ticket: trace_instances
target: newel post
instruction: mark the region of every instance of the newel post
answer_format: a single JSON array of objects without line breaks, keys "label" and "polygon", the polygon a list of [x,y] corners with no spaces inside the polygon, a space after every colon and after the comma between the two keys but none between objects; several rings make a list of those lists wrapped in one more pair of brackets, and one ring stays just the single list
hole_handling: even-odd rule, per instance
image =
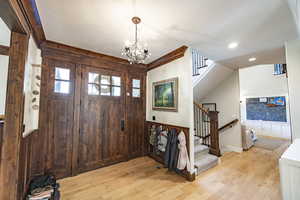
[{"label": "newel post", "polygon": [[221,156],[221,154],[219,144],[219,140],[218,123],[218,111],[209,111],[208,116],[209,114],[210,122],[210,131],[211,138],[210,153],[219,157]]}]

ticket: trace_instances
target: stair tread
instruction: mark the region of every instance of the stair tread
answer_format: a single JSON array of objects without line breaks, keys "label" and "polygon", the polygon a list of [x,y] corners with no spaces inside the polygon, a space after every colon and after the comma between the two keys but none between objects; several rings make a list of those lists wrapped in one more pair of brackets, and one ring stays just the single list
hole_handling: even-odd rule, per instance
[{"label": "stair tread", "polygon": [[196,146],[195,144],[194,151],[196,153],[198,153],[203,151],[207,151],[209,149],[206,145],[198,144]]},{"label": "stair tread", "polygon": [[195,166],[200,167],[200,168],[204,166],[206,166],[212,163],[217,162],[218,162],[218,159],[220,159],[216,156],[209,154],[202,156],[200,159],[196,160],[195,161]]}]

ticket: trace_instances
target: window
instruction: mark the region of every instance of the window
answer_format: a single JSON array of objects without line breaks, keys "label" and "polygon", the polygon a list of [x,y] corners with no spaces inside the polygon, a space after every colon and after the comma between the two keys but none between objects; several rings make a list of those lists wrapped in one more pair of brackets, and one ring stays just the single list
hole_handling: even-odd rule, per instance
[{"label": "window", "polygon": [[132,96],[135,98],[139,98],[140,96],[140,80],[136,79],[133,79],[132,82]]},{"label": "window", "polygon": [[55,82],[54,91],[55,93],[68,94],[70,93],[70,83],[71,85],[70,76],[70,69],[62,68],[57,67],[56,69],[55,67]]},{"label": "window", "polygon": [[117,76],[112,76],[112,96],[121,96],[121,78]]},{"label": "window", "polygon": [[121,78],[117,76],[101,75],[100,75],[96,73],[89,73],[88,90],[88,94],[91,95],[111,96],[121,96]]},{"label": "window", "polygon": [[88,78],[88,94],[91,95],[99,95],[100,93],[99,94],[100,89],[100,85],[99,74],[93,73],[89,73]]},{"label": "window", "polygon": [[101,75],[101,95],[104,96],[111,96],[111,77],[106,75]]},{"label": "window", "polygon": [[286,64],[274,64],[274,75],[281,75],[286,73],[287,71],[287,69]]}]

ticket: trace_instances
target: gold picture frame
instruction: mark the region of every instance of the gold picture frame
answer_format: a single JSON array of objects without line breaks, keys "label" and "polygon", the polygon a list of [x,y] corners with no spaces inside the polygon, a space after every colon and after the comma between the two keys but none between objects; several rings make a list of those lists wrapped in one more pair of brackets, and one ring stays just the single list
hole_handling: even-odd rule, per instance
[{"label": "gold picture frame", "polygon": [[152,94],[153,98],[152,99],[152,109],[154,110],[163,111],[178,112],[178,77],[174,78],[173,78],[153,83],[153,87]]}]

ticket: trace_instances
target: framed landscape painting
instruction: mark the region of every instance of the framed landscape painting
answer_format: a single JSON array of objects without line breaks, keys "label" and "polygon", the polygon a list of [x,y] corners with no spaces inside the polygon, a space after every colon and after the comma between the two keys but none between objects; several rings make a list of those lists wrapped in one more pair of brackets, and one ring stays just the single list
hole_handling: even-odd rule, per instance
[{"label": "framed landscape painting", "polygon": [[166,80],[165,80],[153,83],[153,105],[152,103],[153,110],[169,111],[176,112],[178,111],[178,78],[174,78]]}]

